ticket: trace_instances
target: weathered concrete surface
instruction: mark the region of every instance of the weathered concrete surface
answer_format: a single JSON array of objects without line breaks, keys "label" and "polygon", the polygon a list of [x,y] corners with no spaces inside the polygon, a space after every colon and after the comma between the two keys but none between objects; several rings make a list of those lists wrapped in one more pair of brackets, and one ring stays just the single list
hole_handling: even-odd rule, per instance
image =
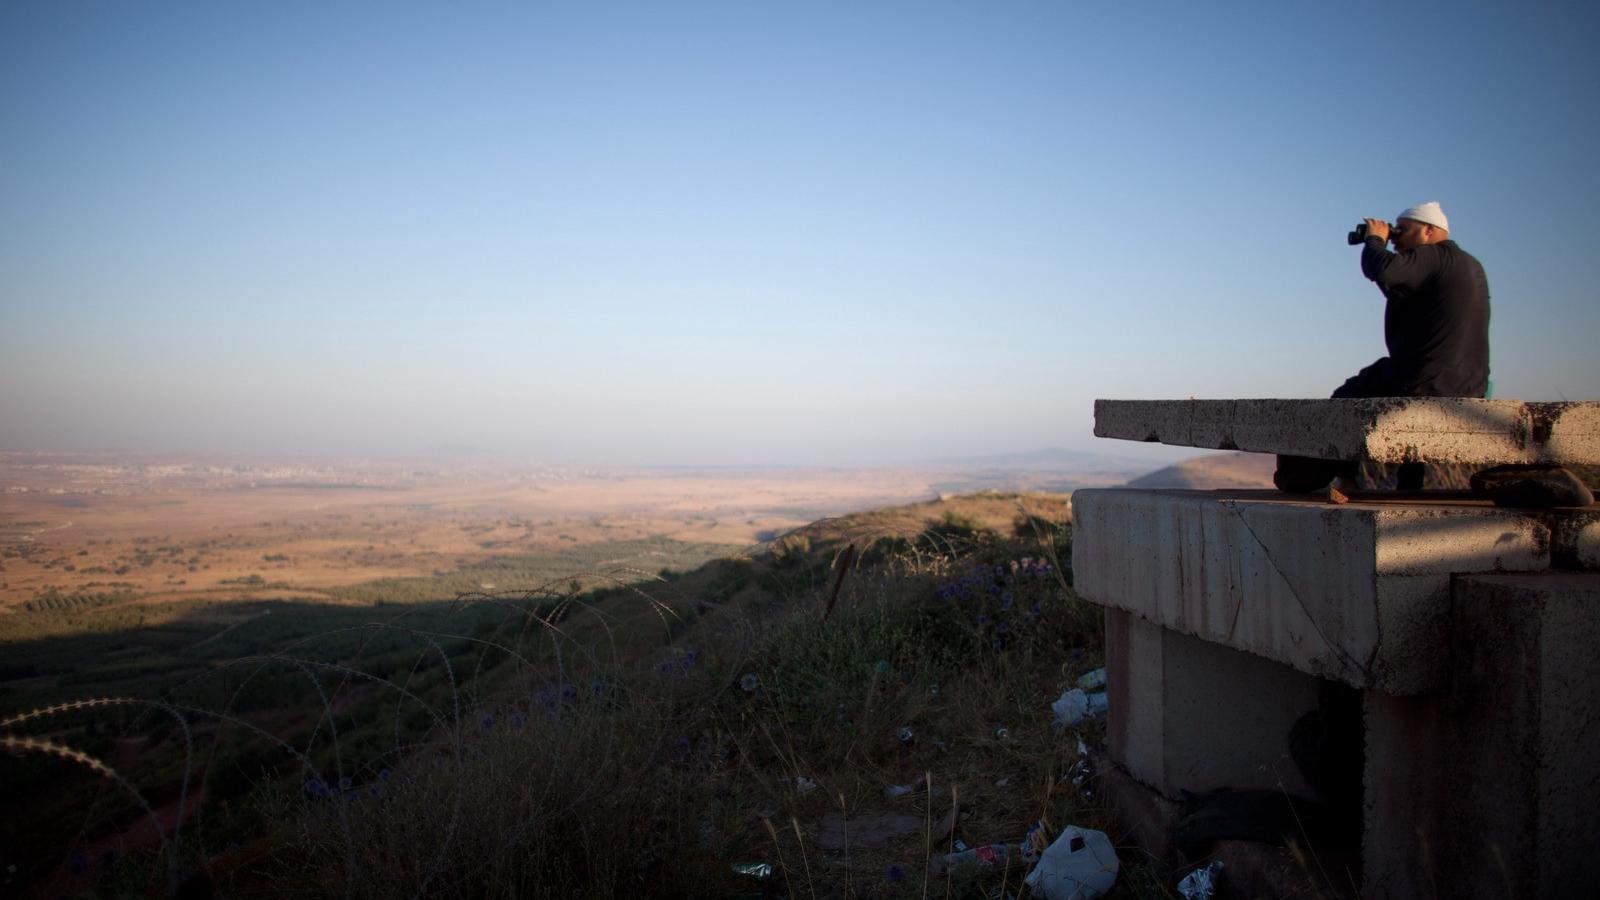
[{"label": "weathered concrete surface", "polygon": [[1181,790],[1201,793],[1220,788],[1282,790],[1296,796],[1315,797],[1315,791],[1305,781],[1290,754],[1290,732],[1295,720],[1318,705],[1318,680],[1283,665],[1166,629],[1122,610],[1106,610],[1106,653],[1108,709],[1107,747],[1110,754],[1137,780],[1176,800]]},{"label": "weathered concrete surface", "polygon": [[1096,604],[1132,612],[1168,629],[1281,662],[1301,672],[1393,694],[1414,694],[1443,687],[1448,675],[1449,584],[1452,573],[1542,570],[1551,563],[1551,528],[1537,517],[1481,505],[1406,506],[1358,503],[1334,505],[1292,500],[1271,492],[1080,490],[1074,496],[1073,566],[1076,592]]},{"label": "weathered concrete surface", "polygon": [[1465,576],[1456,580],[1453,626],[1454,677],[1448,690],[1431,696],[1402,698],[1367,692],[1366,836],[1364,842],[1365,896],[1388,898],[1441,897],[1594,897],[1600,890],[1600,712],[1595,701],[1600,674],[1600,573],[1552,572],[1542,574]]},{"label": "weathered concrete surface", "polygon": [[1564,514],[1554,514],[1549,517],[1553,538],[1552,555],[1556,565],[1563,568],[1590,570],[1600,570],[1600,508]]},{"label": "weathered concrete surface", "polygon": [[1382,463],[1423,462],[1492,466],[1519,463],[1567,465],[1600,465],[1600,402],[1549,403],[1451,398],[1379,398],[1339,400],[1277,399],[1136,401],[1098,399],[1095,403],[1096,436],[1205,448],[1242,450],[1344,460],[1370,459]]}]

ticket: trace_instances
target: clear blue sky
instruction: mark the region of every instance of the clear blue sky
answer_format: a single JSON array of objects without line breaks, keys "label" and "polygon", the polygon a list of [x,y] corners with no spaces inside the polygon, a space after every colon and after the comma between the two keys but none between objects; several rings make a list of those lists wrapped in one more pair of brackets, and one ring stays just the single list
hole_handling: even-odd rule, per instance
[{"label": "clear blue sky", "polygon": [[1493,376],[1498,397],[1600,399],[1600,175],[1600,16],[1590,4],[1079,3],[185,4],[10,1],[0,5],[0,447],[406,455],[454,444],[556,461],[648,463],[854,463],[1063,447],[1119,452],[1090,435],[1093,398],[1321,396],[1382,352],[1381,299],[1343,238],[1355,221],[1441,200],[1458,241],[1485,263],[1493,290]]}]

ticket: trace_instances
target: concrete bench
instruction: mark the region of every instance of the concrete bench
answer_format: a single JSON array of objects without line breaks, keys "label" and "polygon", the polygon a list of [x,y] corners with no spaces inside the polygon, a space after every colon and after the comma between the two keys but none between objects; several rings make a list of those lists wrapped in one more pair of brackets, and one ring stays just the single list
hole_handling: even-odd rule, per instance
[{"label": "concrete bench", "polygon": [[1531,403],[1522,401],[1445,398],[1379,398],[1330,400],[1282,399],[1198,400],[1096,400],[1095,405],[1095,436],[1208,449],[1238,450],[1341,460],[1370,460],[1382,463],[1458,463],[1485,467],[1514,464],[1600,465],[1600,402]]},{"label": "concrete bench", "polygon": [[1397,695],[1431,692],[1448,683],[1448,635],[1452,575],[1544,571],[1555,566],[1600,569],[1600,508],[1566,511],[1500,510],[1483,501],[1436,502],[1380,501],[1336,505],[1292,499],[1272,491],[1096,490],[1075,491],[1073,565],[1077,593],[1102,605],[1131,612],[1159,626],[1289,665],[1304,673]]},{"label": "concrete bench", "polygon": [[[1365,496],[1346,504],[1320,503],[1271,491],[1197,491],[1109,489],[1074,493],[1073,587],[1082,598],[1107,608],[1108,753],[1116,771],[1107,781],[1110,804],[1153,854],[1166,855],[1165,828],[1179,794],[1228,788],[1314,795],[1289,753],[1289,733],[1333,682],[1359,690],[1364,746],[1360,892],[1365,897],[1485,897],[1522,896],[1590,896],[1600,885],[1600,813],[1600,597],[1600,508],[1503,509],[1466,496]],[[1600,403],[1386,400],[1097,401],[1097,435],[1338,459],[1479,464],[1600,464]]]}]

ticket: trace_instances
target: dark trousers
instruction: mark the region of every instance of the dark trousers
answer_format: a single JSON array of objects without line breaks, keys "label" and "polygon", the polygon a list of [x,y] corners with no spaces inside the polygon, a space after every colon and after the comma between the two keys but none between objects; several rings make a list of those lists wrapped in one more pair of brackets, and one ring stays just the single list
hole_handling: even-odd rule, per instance
[{"label": "dark trousers", "polygon": [[[1326,487],[1338,476],[1354,477],[1360,470],[1360,462],[1344,460],[1327,460],[1279,454],[1277,470],[1274,475],[1274,483],[1281,490],[1293,493],[1309,493]],[[1345,381],[1331,396],[1338,399],[1408,396],[1412,393],[1396,385],[1388,376],[1389,359],[1384,356]],[[1421,490],[1424,485],[1426,466],[1422,463],[1402,463],[1397,474],[1397,487],[1401,490]]]}]

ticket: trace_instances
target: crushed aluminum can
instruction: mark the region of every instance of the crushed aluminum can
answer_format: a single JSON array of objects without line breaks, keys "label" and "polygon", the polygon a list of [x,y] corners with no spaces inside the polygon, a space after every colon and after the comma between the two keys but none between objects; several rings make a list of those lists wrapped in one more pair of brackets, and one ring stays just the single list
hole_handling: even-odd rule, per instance
[{"label": "crushed aluminum can", "polygon": [[1077,741],[1077,757],[1066,773],[1064,778],[1070,781],[1078,790],[1081,797],[1087,800],[1091,798],[1092,792],[1091,782],[1093,775],[1093,769],[1087,748],[1080,737]]},{"label": "crushed aluminum can", "polygon": [[1223,868],[1223,861],[1214,859],[1210,864],[1202,868],[1194,870],[1183,878],[1177,885],[1177,891],[1184,900],[1212,900]]},{"label": "crushed aluminum can", "polygon": [[915,733],[910,725],[900,727],[897,733],[898,740],[903,744],[910,744],[914,739]]},{"label": "crushed aluminum can", "polygon": [[1043,820],[1039,820],[1027,830],[1021,844],[1021,853],[1023,860],[1030,863],[1037,859],[1039,855],[1048,845],[1047,827]]},{"label": "crushed aluminum can", "polygon": [[750,876],[763,881],[772,875],[773,867],[769,863],[733,863],[730,867],[735,874]]}]

